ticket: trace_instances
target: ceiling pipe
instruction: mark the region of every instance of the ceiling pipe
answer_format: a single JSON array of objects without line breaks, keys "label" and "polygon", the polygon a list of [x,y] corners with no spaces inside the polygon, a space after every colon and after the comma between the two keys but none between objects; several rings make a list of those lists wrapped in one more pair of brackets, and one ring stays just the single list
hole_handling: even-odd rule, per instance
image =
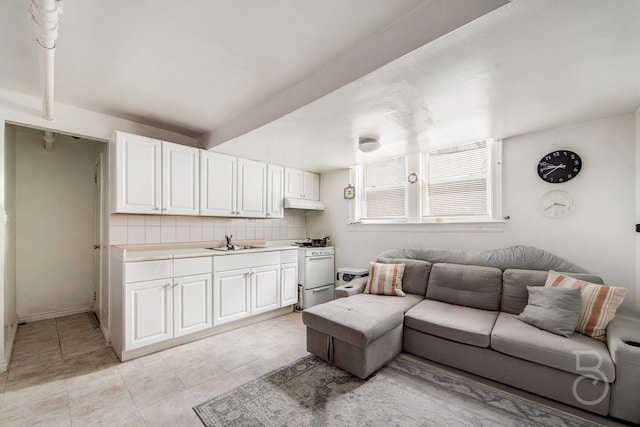
[{"label": "ceiling pipe", "polygon": [[36,31],[40,54],[41,80],[43,103],[43,117],[47,120],[54,120],[54,72],[56,40],[58,36],[58,25],[59,17],[62,13],[62,3],[58,0],[31,0],[30,12],[32,23]]},{"label": "ceiling pipe", "polygon": [[53,132],[49,131],[45,131],[43,136],[44,142],[44,147],[45,151],[50,152],[52,152],[54,147],[55,135]]}]

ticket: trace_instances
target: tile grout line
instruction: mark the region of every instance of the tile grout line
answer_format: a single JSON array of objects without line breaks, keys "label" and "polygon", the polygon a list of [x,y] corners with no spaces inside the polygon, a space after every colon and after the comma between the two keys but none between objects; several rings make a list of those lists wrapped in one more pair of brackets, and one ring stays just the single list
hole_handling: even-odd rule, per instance
[{"label": "tile grout line", "polygon": [[131,392],[127,383],[122,374],[118,368],[118,364],[119,364],[123,364],[127,362],[123,362],[119,361],[117,365],[115,367],[119,377],[124,385],[131,400],[134,404],[136,408],[136,411],[138,415],[146,427],[148,424],[142,413],[140,409],[141,409],[138,405]]}]

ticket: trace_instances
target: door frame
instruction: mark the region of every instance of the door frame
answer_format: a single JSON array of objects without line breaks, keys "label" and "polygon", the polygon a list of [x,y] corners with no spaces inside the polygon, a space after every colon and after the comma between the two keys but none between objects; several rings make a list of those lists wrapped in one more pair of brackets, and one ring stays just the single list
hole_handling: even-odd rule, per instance
[{"label": "door frame", "polygon": [[105,319],[101,319],[101,316],[104,303],[102,295],[104,285],[103,268],[104,233],[103,232],[104,189],[103,180],[104,168],[103,153],[100,153],[94,163],[94,257],[94,267],[95,287],[94,310],[98,319],[102,325]]}]

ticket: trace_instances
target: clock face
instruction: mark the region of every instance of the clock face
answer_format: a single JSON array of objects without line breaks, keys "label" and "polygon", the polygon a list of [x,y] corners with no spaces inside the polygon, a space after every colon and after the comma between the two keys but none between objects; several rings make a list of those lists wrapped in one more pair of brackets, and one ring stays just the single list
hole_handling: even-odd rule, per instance
[{"label": "clock face", "polygon": [[541,214],[550,218],[558,218],[566,216],[573,212],[575,208],[575,202],[573,196],[567,192],[559,190],[554,190],[546,193],[540,198],[539,207]]},{"label": "clock face", "polygon": [[551,183],[562,183],[570,180],[577,176],[581,169],[582,165],[581,159],[579,155],[569,150],[560,150],[549,153],[540,160],[537,168],[539,177],[545,181]]}]

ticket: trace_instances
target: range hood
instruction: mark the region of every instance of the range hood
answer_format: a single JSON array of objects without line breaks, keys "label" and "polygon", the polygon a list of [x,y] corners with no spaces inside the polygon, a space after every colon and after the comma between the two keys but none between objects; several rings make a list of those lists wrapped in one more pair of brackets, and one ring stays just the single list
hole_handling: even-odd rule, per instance
[{"label": "range hood", "polygon": [[324,205],[320,201],[295,198],[284,198],[284,208],[292,209],[311,210],[320,211],[324,210]]}]

